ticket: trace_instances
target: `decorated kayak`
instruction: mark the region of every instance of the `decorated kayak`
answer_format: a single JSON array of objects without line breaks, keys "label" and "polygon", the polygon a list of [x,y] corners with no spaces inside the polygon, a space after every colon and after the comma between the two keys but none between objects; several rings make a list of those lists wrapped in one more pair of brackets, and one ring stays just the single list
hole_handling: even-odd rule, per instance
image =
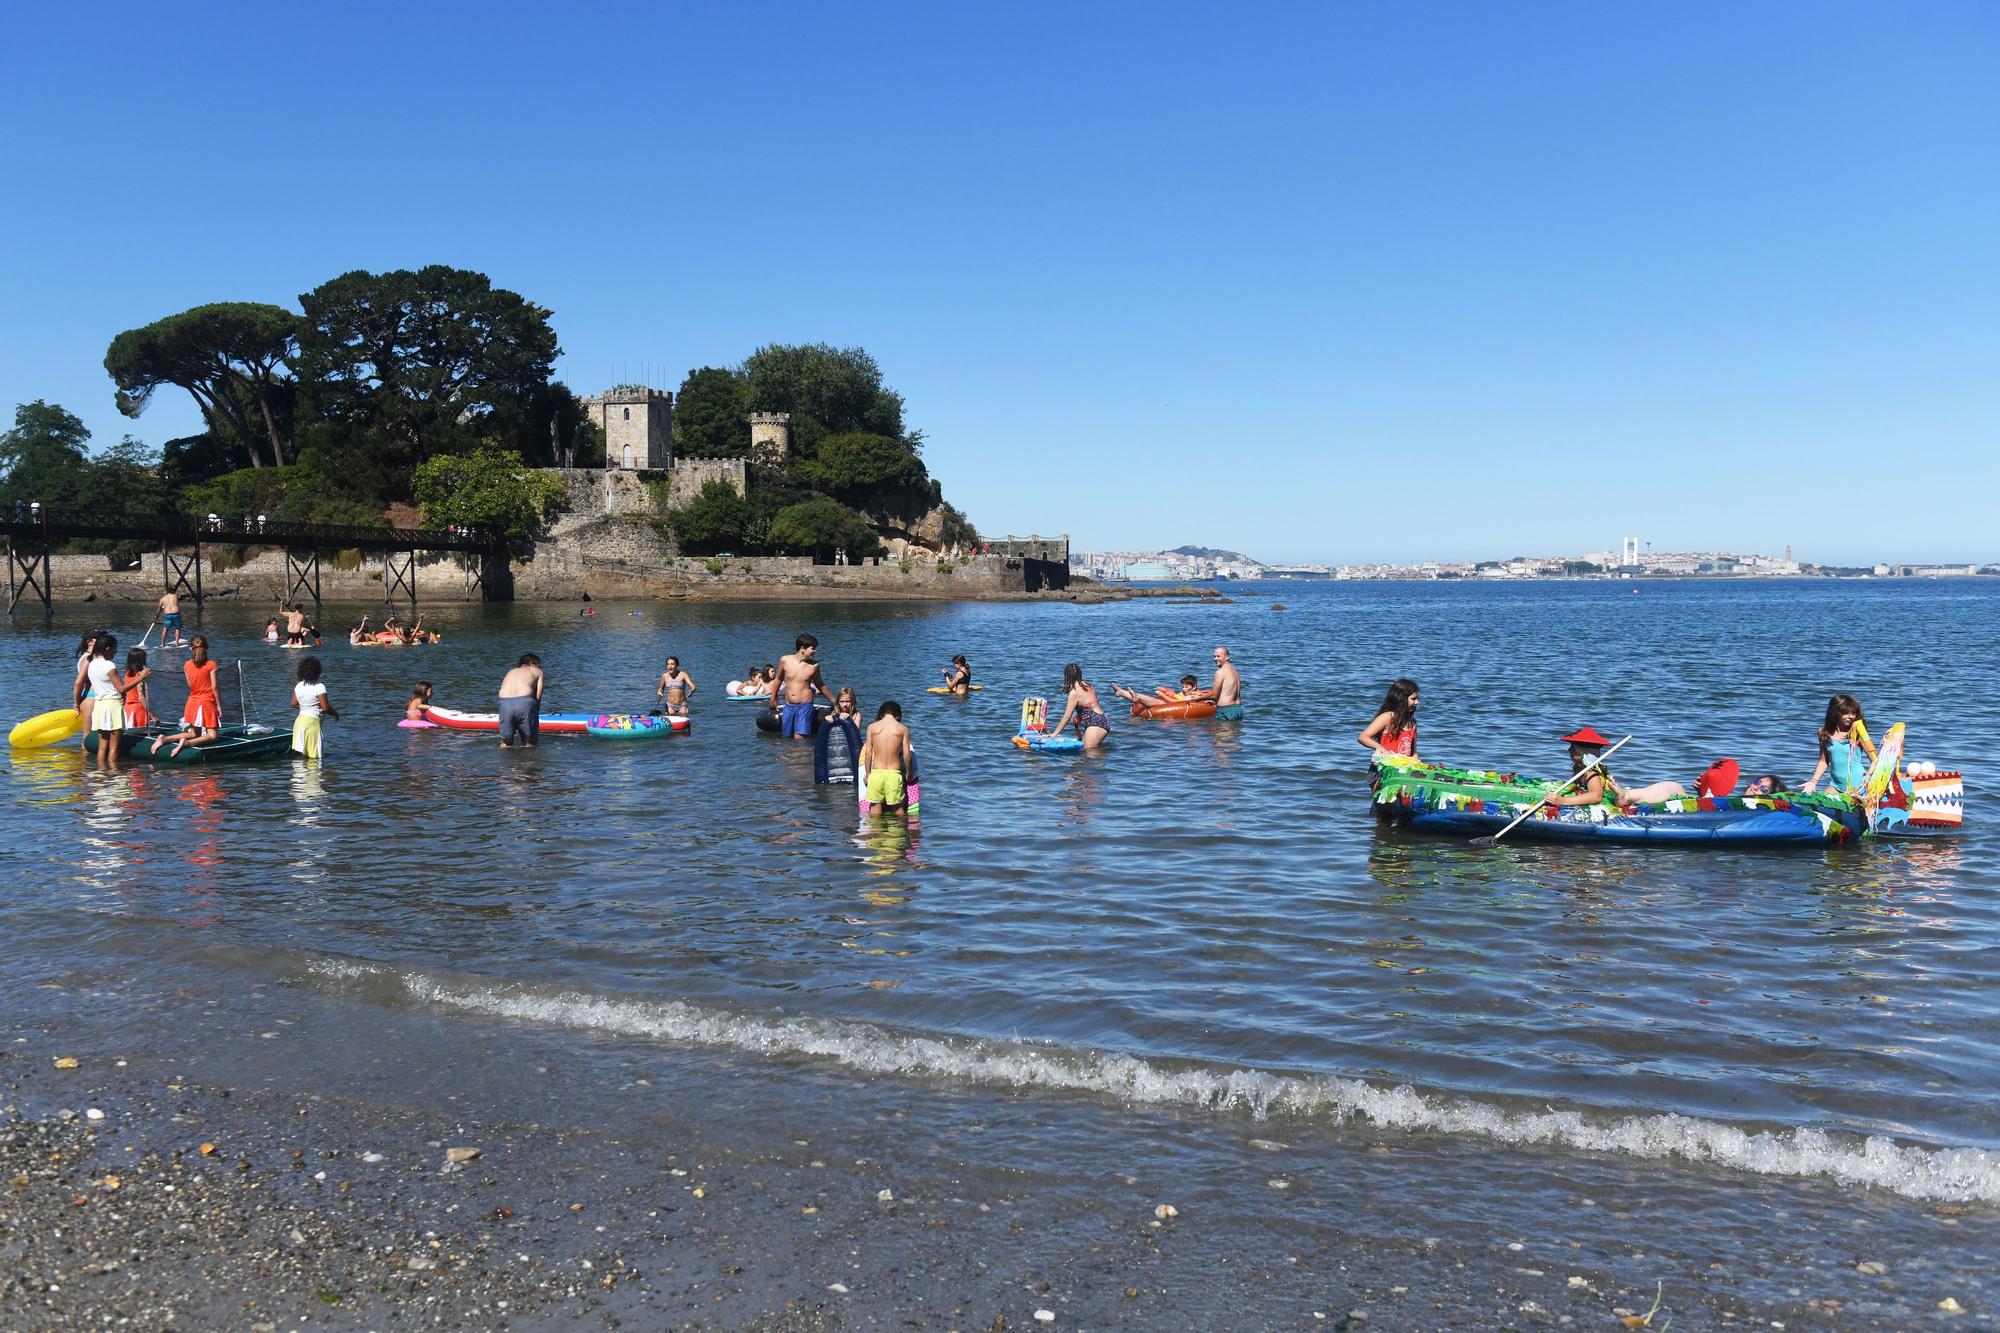
[{"label": "decorated kayak", "polygon": [[9,747],[26,749],[39,748],[69,740],[85,730],[85,718],[74,708],[63,708],[38,715],[20,723],[11,729],[8,739]]},{"label": "decorated kayak", "polygon": [[1524,779],[1515,774],[1456,769],[1395,756],[1381,756],[1376,760],[1373,805],[1379,819],[1419,831],[1469,837],[1496,834],[1525,810],[1534,811],[1507,835],[1509,840],[1667,844],[1695,846],[1741,846],[1844,843],[1862,836],[1870,827],[1863,809],[1849,797],[1830,793],[1777,793],[1767,796],[1691,796],[1642,805],[1551,806],[1546,800],[1563,785],[1559,780]]},{"label": "decorated kayak", "polygon": [[1170,700],[1156,706],[1150,706],[1134,703],[1130,715],[1135,719],[1171,720],[1178,719],[1201,719],[1213,717],[1217,714],[1217,706],[1212,700],[1202,699]]},{"label": "decorated kayak", "polygon": [[[129,728],[119,734],[119,755],[121,759],[167,765],[182,765],[253,761],[280,757],[290,753],[292,733],[255,725],[229,724],[218,728],[218,739],[205,745],[187,744],[174,753],[175,743],[161,739],[178,734],[179,728],[164,726]],[[97,752],[100,735],[91,731],[84,737],[84,750],[94,756]]]},{"label": "decorated kayak", "polygon": [[687,732],[691,726],[689,717],[645,714],[598,715],[591,720],[585,731],[590,736],[609,739],[641,739],[658,738]]},{"label": "decorated kayak", "polygon": [[[480,713],[430,706],[425,711],[427,719],[446,729],[497,733],[499,729],[498,712]],[[602,715],[586,713],[543,713],[538,721],[541,732],[557,734],[585,734],[593,718]]]}]

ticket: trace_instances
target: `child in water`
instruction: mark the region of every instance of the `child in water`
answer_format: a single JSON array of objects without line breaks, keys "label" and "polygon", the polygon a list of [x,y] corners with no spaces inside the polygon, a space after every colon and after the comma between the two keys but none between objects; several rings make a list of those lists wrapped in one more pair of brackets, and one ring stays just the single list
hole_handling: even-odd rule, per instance
[{"label": "child in water", "polygon": [[322,717],[338,720],[338,713],[330,704],[326,687],[320,681],[323,667],[317,657],[307,656],[300,661],[297,668],[298,683],[293,692],[292,706],[299,713],[294,722],[292,752],[303,758],[315,760],[321,758]]},{"label": "child in water", "polygon": [[1865,785],[1866,776],[1876,757],[1876,751],[1866,734],[1865,718],[1860,703],[1850,694],[1838,693],[1829,700],[1823,721],[1818,731],[1819,761],[1802,789],[1805,793],[1815,791],[1822,777],[1830,775],[1830,790],[1851,793]]},{"label": "child in water", "polygon": [[1377,715],[1357,738],[1360,745],[1381,753],[1416,758],[1417,725],[1415,716],[1419,700],[1419,690],[1416,681],[1400,677],[1389,686]]},{"label": "child in water", "polygon": [[669,656],[659,680],[655,698],[660,701],[665,716],[688,716],[688,704],[696,688],[695,684],[682,668],[677,656]]},{"label": "child in water", "polygon": [[960,653],[952,658],[950,667],[942,669],[945,680],[945,687],[953,694],[961,697],[969,694],[972,684],[972,674],[966,657]]},{"label": "child in water", "polygon": [[420,679],[415,685],[406,707],[406,721],[427,721],[426,711],[431,702],[433,694],[433,683]]},{"label": "child in water", "polygon": [[264,634],[264,641],[268,644],[276,644],[280,642],[278,620],[274,618],[268,621]]},{"label": "child in water", "polygon": [[151,675],[146,650],[135,647],[129,652],[125,669],[127,687],[126,702],[127,726],[134,728],[150,726],[153,720],[150,711],[146,682]]}]

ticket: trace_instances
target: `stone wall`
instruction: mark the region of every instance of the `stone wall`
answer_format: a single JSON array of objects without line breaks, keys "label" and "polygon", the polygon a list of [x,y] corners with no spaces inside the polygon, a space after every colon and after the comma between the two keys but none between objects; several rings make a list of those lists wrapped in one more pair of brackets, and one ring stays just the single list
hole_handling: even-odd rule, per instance
[{"label": "stone wall", "polygon": [[739,495],[746,495],[749,483],[747,460],[740,458],[708,459],[683,459],[676,460],[669,476],[667,502],[669,508],[682,508],[694,500],[710,480],[726,481]]},{"label": "stone wall", "polygon": [[[160,554],[143,555],[136,569],[112,571],[103,555],[55,555],[49,560],[53,600],[67,603],[92,601],[152,603],[166,589]],[[201,573],[204,595],[211,600],[275,605],[287,590],[287,562],[282,550],[265,550],[232,569],[216,572],[209,566],[214,547],[205,548]],[[419,607],[426,602],[477,601],[483,599],[474,575],[479,572],[478,557],[456,553],[419,554],[415,572]],[[381,554],[367,554],[353,570],[336,569],[333,552],[323,552],[320,567],[321,598],[327,602],[385,603],[385,567]]]},{"label": "stone wall", "polygon": [[936,562],[884,560],[851,565],[815,565],[808,557],[671,557],[663,559],[622,559],[593,553],[585,559],[585,586],[591,598],[644,599],[680,596],[770,598],[834,596],[932,600],[1008,598],[1052,585],[1030,582],[1030,570],[1021,561],[995,556]]}]

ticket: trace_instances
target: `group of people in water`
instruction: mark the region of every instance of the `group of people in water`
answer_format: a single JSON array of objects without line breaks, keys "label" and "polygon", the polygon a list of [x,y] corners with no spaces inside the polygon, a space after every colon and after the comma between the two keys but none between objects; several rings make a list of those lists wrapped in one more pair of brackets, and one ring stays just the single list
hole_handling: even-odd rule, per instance
[{"label": "group of people in water", "polygon": [[[1603,760],[1615,743],[1587,725],[1558,739],[1568,746],[1574,789],[1551,797],[1549,803],[1560,806],[1595,806],[1609,800],[1619,805],[1653,804],[1690,795],[1682,783],[1664,780],[1642,785],[1626,784],[1617,779]],[[1867,733],[1863,708],[1853,695],[1839,692],[1831,697],[1817,733],[1818,763],[1800,791],[1812,794],[1826,777],[1831,791],[1850,793],[1861,790],[1878,753]],[[1362,747],[1388,755],[1416,758],[1419,689],[1415,680],[1400,678],[1391,683],[1377,712],[1357,738]],[[1774,772],[1752,776],[1742,791],[1747,796],[1782,794],[1791,788]],[[1721,770],[1725,761],[1719,761],[1696,780],[1696,795],[1715,795],[1710,777]],[[1737,769],[1730,763],[1731,783]]]},{"label": "group of people in water", "polygon": [[[421,615],[410,625],[399,625],[395,613],[388,613],[374,631],[368,629],[369,616],[364,613],[358,625],[349,631],[348,639],[351,646],[360,647],[378,646],[387,647],[435,644],[442,640],[442,634],[424,629]],[[267,642],[277,642],[275,619],[266,629]]]}]

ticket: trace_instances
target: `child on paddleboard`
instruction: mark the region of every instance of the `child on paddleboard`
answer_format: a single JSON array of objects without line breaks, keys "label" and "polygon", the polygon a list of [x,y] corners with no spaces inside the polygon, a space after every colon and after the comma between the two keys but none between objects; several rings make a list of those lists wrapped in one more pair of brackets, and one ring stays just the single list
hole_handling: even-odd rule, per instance
[{"label": "child on paddleboard", "polygon": [[1836,792],[1851,792],[1861,790],[1877,753],[1868,736],[1862,707],[1851,694],[1838,693],[1830,698],[1823,721],[1818,731],[1818,762],[1802,791],[1815,792],[1822,777],[1830,775],[1830,788]]},{"label": "child on paddleboard", "polygon": [[1356,739],[1363,747],[1386,754],[1416,758],[1417,725],[1415,716],[1419,700],[1419,690],[1416,682],[1407,678],[1398,678],[1389,686],[1377,715]]}]

